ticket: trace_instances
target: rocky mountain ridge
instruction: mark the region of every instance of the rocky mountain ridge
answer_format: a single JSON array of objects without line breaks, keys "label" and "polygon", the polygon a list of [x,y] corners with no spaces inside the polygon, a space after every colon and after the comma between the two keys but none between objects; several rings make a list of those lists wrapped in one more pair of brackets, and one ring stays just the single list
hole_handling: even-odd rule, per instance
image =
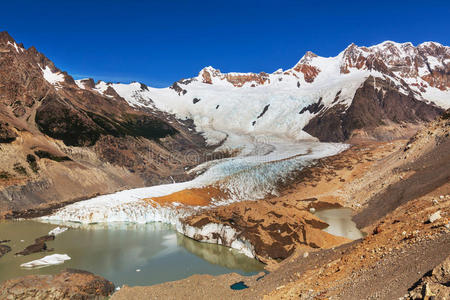
[{"label": "rocky mountain ridge", "polygon": [[186,161],[185,151],[194,151],[200,156],[207,151],[203,138],[194,132],[190,122],[183,122],[164,112],[148,108],[136,109],[112,92],[114,96],[102,95],[96,92],[79,88],[71,76],[61,71],[47,58],[33,47],[26,49],[5,32],[1,32],[0,38],[0,213],[36,207],[43,204],[69,202],[119,190],[179,180],[187,176],[184,168],[197,164],[197,161]]},{"label": "rocky mountain ridge", "polygon": [[113,90],[131,105],[137,107],[153,107],[175,114],[179,119],[193,119],[198,131],[203,132],[210,143],[215,143],[226,138],[227,134],[267,135],[291,139],[305,139],[318,138],[322,141],[344,141],[360,138],[382,140],[411,136],[422,123],[432,120],[450,106],[450,48],[434,42],[426,42],[414,47],[410,42],[401,44],[389,41],[370,47],[359,47],[352,44],[335,57],[324,58],[308,51],[294,67],[285,71],[280,69],[272,73],[223,73],[212,67],[203,68],[197,77],[181,80],[164,89],[155,89],[139,83],[119,84],[100,82],[94,85],[93,80],[80,80],[76,83],[82,88],[113,96]]}]

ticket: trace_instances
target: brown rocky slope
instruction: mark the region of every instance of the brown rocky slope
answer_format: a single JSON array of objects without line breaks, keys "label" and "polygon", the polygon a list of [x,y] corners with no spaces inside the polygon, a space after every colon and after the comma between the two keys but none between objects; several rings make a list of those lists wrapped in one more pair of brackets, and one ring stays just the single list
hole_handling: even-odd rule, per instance
[{"label": "brown rocky slope", "polygon": [[[127,102],[112,91],[107,95],[79,88],[72,77],[56,68],[52,62],[33,47],[26,49],[5,32],[0,32],[0,215],[31,216],[44,207],[55,206],[100,194],[111,193],[120,190],[178,180],[186,178],[185,168],[198,164],[203,154],[207,152],[203,138],[195,133],[190,122],[182,122],[165,113],[149,109],[139,110],[130,107]],[[195,160],[186,158],[185,152],[196,153]],[[23,211],[19,215],[10,211]],[[38,209],[25,212],[28,209]]]},{"label": "brown rocky slope", "polygon": [[399,92],[399,89],[388,79],[377,78],[370,76],[356,92],[350,107],[343,106],[338,104],[327,110],[323,110],[317,115],[305,126],[304,130],[322,141],[328,141],[335,142],[359,139],[370,138],[376,140],[389,140],[401,138],[409,138],[423,124],[431,121],[443,112],[443,110],[435,106],[430,105],[422,101],[417,100],[412,92],[408,95]]}]

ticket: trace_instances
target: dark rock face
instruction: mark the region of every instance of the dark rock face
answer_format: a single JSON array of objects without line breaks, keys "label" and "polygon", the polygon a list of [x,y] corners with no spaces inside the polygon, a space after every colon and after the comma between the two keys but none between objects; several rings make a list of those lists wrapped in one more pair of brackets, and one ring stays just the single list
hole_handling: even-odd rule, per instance
[{"label": "dark rock face", "polygon": [[17,135],[14,131],[10,128],[8,123],[0,121],[0,143],[8,143],[12,142],[16,139]]},{"label": "dark rock face", "polygon": [[66,145],[71,146],[90,146],[94,144],[100,136],[100,131],[95,122],[92,121],[87,114],[77,110],[67,104],[63,103],[57,99],[52,97],[53,98],[47,98],[38,109],[36,113],[36,123],[41,131],[41,132],[56,139],[63,140]]},{"label": "dark rock face", "polygon": [[41,300],[52,299],[56,300],[63,299],[105,299],[113,293],[115,288],[113,283],[99,276],[93,274],[89,272],[71,269],[67,269],[56,275],[31,275],[6,281],[0,284],[0,299],[32,299]]},{"label": "dark rock face", "polygon": [[299,113],[299,114],[303,114],[304,112],[308,111],[313,114],[318,112],[325,106],[322,103],[322,96],[317,103],[315,103],[311,104],[306,107],[303,108]]},{"label": "dark rock face", "polygon": [[266,105],[263,109],[263,111],[259,114],[261,115],[258,115],[257,119],[261,118],[268,110],[270,106],[270,104]]},{"label": "dark rock face", "polygon": [[91,78],[87,78],[89,79],[85,79],[81,81],[85,87],[93,89],[94,87],[95,89],[95,83],[93,79]]},{"label": "dark rock face", "polygon": [[346,140],[347,137],[344,131],[345,131],[342,125],[342,117],[345,113],[346,106],[339,104],[334,106],[316,116],[312,119],[309,122],[303,129],[303,130],[322,141],[337,142]]},{"label": "dark rock face", "polygon": [[396,124],[400,127],[402,123],[415,123],[432,121],[444,111],[437,107],[415,99],[412,93],[405,95],[399,92],[397,88],[388,80],[384,80],[379,78],[369,77],[364,83],[356,92],[352,104],[348,108],[339,102],[331,108],[320,113],[312,119],[304,128],[305,131],[322,141],[333,142],[339,142],[347,140],[351,137],[353,131],[358,129],[367,130],[375,129],[379,126],[385,125],[389,122]]},{"label": "dark rock face", "polygon": [[174,90],[178,95],[184,95],[188,92],[180,86],[176,81],[175,84],[174,82],[170,88]]},{"label": "dark rock face", "polygon": [[111,135],[117,137],[129,136],[140,137],[151,139],[158,139],[177,133],[175,129],[163,121],[150,116],[134,114],[129,114],[116,116],[116,118],[123,118],[123,120],[118,120],[92,112],[82,110],[75,108],[67,102],[65,103],[55,98],[47,98],[38,109],[36,113],[36,122],[42,132],[47,135],[56,139],[63,140],[66,145],[71,146],[91,146],[95,144],[101,135]]}]

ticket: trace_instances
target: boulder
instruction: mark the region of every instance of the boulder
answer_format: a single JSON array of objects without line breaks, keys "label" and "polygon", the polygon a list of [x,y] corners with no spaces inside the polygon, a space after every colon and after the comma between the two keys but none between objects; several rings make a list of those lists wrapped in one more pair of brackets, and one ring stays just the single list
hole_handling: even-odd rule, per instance
[{"label": "boulder", "polygon": [[23,251],[17,253],[14,255],[22,255],[24,256],[29,255],[35,253],[42,252],[47,250],[47,246],[46,243],[42,242],[38,242],[26,247]]},{"label": "boulder", "polygon": [[10,247],[6,245],[0,245],[0,258],[7,253],[11,251],[11,247]]},{"label": "boulder", "polygon": [[55,235],[49,235],[51,234],[43,236],[42,236],[38,238],[35,239],[35,244],[43,243],[47,241],[51,241],[55,240]]},{"label": "boulder", "polygon": [[27,299],[43,300],[78,299],[105,299],[113,293],[115,288],[114,284],[104,278],[85,271],[71,269],[67,269],[56,275],[31,275],[5,281],[0,286],[0,299],[12,299],[16,300]]},{"label": "boulder", "polygon": [[14,141],[17,137],[17,135],[11,128],[8,123],[1,121],[0,122],[0,143],[10,143]]},{"label": "boulder", "polygon": [[448,256],[442,263],[435,267],[432,271],[427,273],[413,286],[409,292],[407,299],[448,299],[448,295],[450,295],[450,288],[449,284],[450,280],[450,256]]},{"label": "boulder", "polygon": [[431,214],[429,218],[429,222],[432,223],[439,220],[440,219],[441,219],[440,211],[436,211],[435,213]]}]

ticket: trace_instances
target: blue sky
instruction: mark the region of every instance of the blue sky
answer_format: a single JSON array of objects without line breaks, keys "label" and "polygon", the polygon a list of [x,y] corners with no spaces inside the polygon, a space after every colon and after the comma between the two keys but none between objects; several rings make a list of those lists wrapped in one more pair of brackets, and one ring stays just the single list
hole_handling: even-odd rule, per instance
[{"label": "blue sky", "polygon": [[224,72],[272,72],[279,68],[291,68],[308,49],[322,56],[335,56],[349,44],[353,42],[358,45],[371,45],[387,40],[418,43],[431,40],[450,45],[450,5],[448,1],[267,1],[187,1],[168,0],[152,1],[31,1],[3,1],[1,6],[0,31],[6,30],[19,42],[23,42],[27,48],[33,45],[55,62],[58,67],[77,77],[93,77],[97,80],[128,82],[141,81],[152,86],[166,86],[179,79],[195,76],[204,66],[212,65]]}]

